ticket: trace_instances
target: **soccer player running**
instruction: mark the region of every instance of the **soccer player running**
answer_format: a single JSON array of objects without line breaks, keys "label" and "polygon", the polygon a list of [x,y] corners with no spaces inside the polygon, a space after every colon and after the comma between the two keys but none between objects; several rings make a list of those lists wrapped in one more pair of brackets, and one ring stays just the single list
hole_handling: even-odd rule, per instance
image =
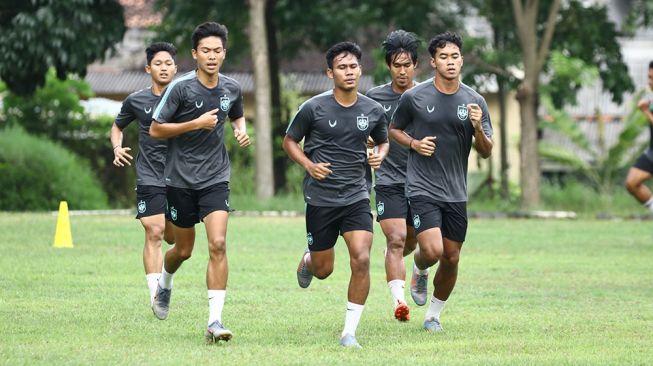
[{"label": "soccer player running", "polygon": [[154,139],[148,134],[152,120],[152,112],[164,89],[173,79],[177,70],[175,62],[176,48],[170,43],[160,42],[151,44],[145,51],[147,63],[144,70],[151,76],[151,86],[131,94],[124,100],[121,109],[112,126],[110,139],[113,146],[114,159],[113,164],[118,167],[130,165],[133,158],[129,152],[131,148],[122,146],[123,140],[123,130],[134,120],[139,120],[139,152],[136,159],[137,184],[136,188],[137,214],[135,218],[139,219],[145,231],[145,242],[143,252],[143,260],[150,297],[150,305],[152,304],[160,275],[163,257],[161,247],[163,238],[170,244],[174,244],[174,233],[171,225],[166,219],[166,191],[164,179],[164,170],[167,142]]},{"label": "soccer player running", "polygon": [[[653,213],[653,198],[651,190],[643,183],[650,179],[653,173],[653,104],[650,99],[643,99],[638,102],[638,107],[646,116],[650,123],[649,128],[651,136],[649,147],[635,162],[633,166],[629,169],[626,180],[625,185],[630,194]],[[648,71],[648,78],[649,88],[653,89],[653,61],[650,61]]]},{"label": "soccer player running", "polygon": [[460,81],[460,74],[463,63],[462,49],[463,39],[455,33],[448,32],[435,36],[430,42],[428,49],[435,72],[434,78],[418,85],[402,94],[390,127],[390,136],[404,146],[410,148],[407,167],[406,193],[409,200],[419,247],[414,255],[415,269],[412,276],[419,275],[418,271],[424,271],[440,260],[433,281],[435,287],[423,326],[429,332],[441,331],[440,314],[456,283],[460,254],[467,230],[467,180],[468,158],[473,141],[477,151],[484,159],[490,156],[493,144],[491,139],[492,127],[486,103],[482,96]]},{"label": "soccer player running", "polygon": [[[409,308],[406,302],[404,292],[406,271],[403,257],[415,250],[416,240],[409,207],[405,192],[406,168],[408,153],[408,149],[391,140],[388,154],[375,174],[375,187],[376,197],[377,219],[386,238],[385,262],[386,278],[393,300],[395,318],[400,321],[406,321],[410,319]],[[390,33],[382,44],[385,55],[385,61],[391,76],[391,82],[371,89],[367,92],[367,96],[382,104],[386,114],[390,118],[395,110],[400,97],[403,93],[415,85],[413,78],[417,64],[419,42],[414,35],[403,30],[397,30]],[[426,282],[425,276],[420,286],[425,288]],[[419,305],[424,305],[425,301],[419,302],[418,298],[415,302]]]},{"label": "soccer player running", "polygon": [[153,137],[169,139],[165,173],[169,209],[177,244],[166,252],[162,272],[153,306],[154,315],[160,319],[167,319],[174,274],[191,255],[195,241],[195,224],[203,221],[206,229],[209,255],[206,277],[209,307],[208,327],[205,334],[207,341],[212,342],[231,339],[233,333],[222,325],[222,312],[225,300],[228,269],[226,250],[226,236],[229,208],[230,161],[224,143],[224,129],[226,118],[230,119],[234,135],[241,148],[247,147],[250,143],[243,114],[243,99],[240,85],[234,80],[218,72],[226,56],[227,28],[212,21],[197,26],[192,35],[192,56],[197,62],[197,69],[178,78],[168,87],[154,113],[150,132]]},{"label": "soccer player running", "polygon": [[[323,280],[332,273],[334,264],[334,247],[339,234],[343,236],[349,252],[351,273],[344,330],[341,335],[340,344],[345,347],[362,348],[356,340],[355,333],[370,289],[369,258],[372,241],[373,220],[369,204],[369,193],[366,186],[365,167],[366,160],[372,168],[377,169],[388,152],[387,129],[387,120],[382,106],[368,97],[358,93],[358,83],[362,73],[360,64],[361,52],[359,46],[351,42],[341,42],[332,46],[326,53],[327,76],[333,80],[334,86],[332,91],[315,96],[302,105],[289,126],[283,141],[283,147],[290,157],[306,170],[303,187],[306,209],[307,248],[300,261],[297,271],[299,287],[307,288],[314,276]],[[370,135],[377,145],[376,152],[367,153],[367,140]],[[303,150],[298,143],[303,139],[304,143]]]}]

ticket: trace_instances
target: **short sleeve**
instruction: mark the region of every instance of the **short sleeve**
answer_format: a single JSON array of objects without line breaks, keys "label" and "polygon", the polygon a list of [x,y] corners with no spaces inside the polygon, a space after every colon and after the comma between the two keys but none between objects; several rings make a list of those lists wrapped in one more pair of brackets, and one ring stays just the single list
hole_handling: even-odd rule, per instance
[{"label": "short sleeve", "polygon": [[404,93],[400,98],[397,106],[392,116],[391,121],[393,127],[401,130],[405,130],[409,126],[412,121],[411,104],[411,99],[408,93]]},{"label": "short sleeve", "polygon": [[489,115],[489,110],[486,102],[484,98],[481,98],[479,104],[481,108],[482,112],[481,126],[482,126],[484,133],[488,138],[492,137],[493,133],[493,131],[490,114]]},{"label": "short sleeve", "polygon": [[370,135],[376,144],[384,143],[388,141],[388,119],[384,111],[379,111],[380,115],[379,120],[377,124],[371,132]]},{"label": "short sleeve", "polygon": [[119,113],[115,119],[115,124],[121,129],[123,129],[129,125],[133,121],[137,118],[136,117],[131,106],[131,102],[132,98],[127,97],[123,102]]},{"label": "short sleeve", "polygon": [[183,94],[183,89],[178,83],[168,87],[158,103],[152,116],[152,119],[160,123],[164,123],[173,122],[173,119],[183,99],[182,92]]},{"label": "short sleeve", "polygon": [[293,118],[286,131],[286,134],[298,142],[304,138],[308,132],[313,120],[313,115],[311,106],[307,103],[304,103]]},{"label": "short sleeve", "polygon": [[242,91],[240,87],[238,87],[238,89],[237,93],[238,93],[237,97],[229,111],[228,114],[229,117],[232,121],[242,117],[244,114],[244,109],[243,102]]}]

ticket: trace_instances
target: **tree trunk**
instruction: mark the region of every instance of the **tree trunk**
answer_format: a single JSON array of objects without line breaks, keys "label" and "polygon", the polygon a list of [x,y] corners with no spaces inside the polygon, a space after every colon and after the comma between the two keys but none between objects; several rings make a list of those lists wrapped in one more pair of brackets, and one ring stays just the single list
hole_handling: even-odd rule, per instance
[{"label": "tree trunk", "polygon": [[249,0],[249,7],[250,19],[249,28],[252,58],[254,67],[255,87],[255,96],[256,104],[255,108],[256,150],[255,154],[256,162],[256,194],[259,199],[268,199],[274,195],[274,181],[272,160],[273,152],[272,148],[271,97],[271,88],[269,66],[269,59],[265,21],[266,0]]},{"label": "tree trunk", "polygon": [[520,176],[521,198],[523,208],[530,209],[539,205],[540,194],[539,190],[540,182],[540,170],[538,150],[536,101],[537,95],[535,91],[536,87],[524,81],[520,87],[517,96],[520,106],[521,128],[520,157]]},{"label": "tree trunk", "polygon": [[509,188],[509,178],[508,174],[509,170],[508,151],[508,130],[506,114],[506,101],[505,82],[502,76],[497,76],[498,86],[499,108],[500,113],[499,130],[501,143],[500,148],[500,194],[503,200],[508,200],[510,195]]}]

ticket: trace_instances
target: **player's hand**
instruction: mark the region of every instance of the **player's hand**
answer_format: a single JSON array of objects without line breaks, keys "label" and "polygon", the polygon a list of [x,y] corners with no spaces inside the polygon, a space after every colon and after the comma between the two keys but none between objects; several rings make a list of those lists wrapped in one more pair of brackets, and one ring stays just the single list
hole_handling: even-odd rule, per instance
[{"label": "player's hand", "polygon": [[375,147],[375,143],[372,137],[368,136],[367,143],[367,149],[373,149]]},{"label": "player's hand", "polygon": [[482,111],[479,105],[474,103],[469,103],[471,104],[467,104],[468,114],[469,114],[469,118],[473,126],[476,130],[482,130],[481,123],[482,115]]},{"label": "player's hand", "polygon": [[368,151],[368,163],[374,170],[379,169],[384,158],[382,155],[377,153],[373,151]]},{"label": "player's hand", "polygon": [[640,110],[644,111],[648,110],[650,103],[651,102],[647,99],[641,99],[637,104],[637,106]]},{"label": "player's hand", "polygon": [[241,148],[249,147],[250,143],[250,139],[247,133],[246,132],[239,129],[234,129],[234,135]]},{"label": "player's hand", "polygon": [[420,140],[413,140],[411,144],[412,148],[419,154],[423,156],[429,156],[433,155],[436,149],[436,145],[435,141],[437,136],[427,136]]},{"label": "player's hand", "polygon": [[217,114],[220,109],[216,108],[205,113],[196,119],[199,129],[206,129],[213,130],[217,124],[218,120]]},{"label": "player's hand", "polygon": [[114,154],[114,158],[113,163],[114,165],[120,167],[124,167],[126,163],[127,165],[131,166],[131,165],[130,161],[134,158],[127,152],[131,150],[129,147],[117,147],[113,150]]},{"label": "player's hand", "polygon": [[333,172],[327,168],[332,164],[328,163],[311,163],[306,170],[313,179],[320,181],[324,179]]}]

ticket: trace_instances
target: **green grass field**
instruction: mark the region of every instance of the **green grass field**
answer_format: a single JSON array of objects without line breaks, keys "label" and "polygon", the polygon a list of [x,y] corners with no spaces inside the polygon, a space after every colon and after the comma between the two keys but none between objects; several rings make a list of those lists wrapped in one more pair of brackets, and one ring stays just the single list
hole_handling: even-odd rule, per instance
[{"label": "green grass field", "polygon": [[335,273],[325,281],[316,281],[305,291],[296,286],[295,269],[304,246],[304,218],[232,218],[229,225],[228,245],[230,276],[223,321],[235,334],[229,344],[205,345],[203,335],[208,313],[204,278],[207,254],[204,230],[200,228],[193,258],[184,264],[175,278],[170,317],[165,322],[155,319],[150,309],[141,258],[143,235],[139,222],[128,216],[71,216],[74,249],[51,248],[57,218],[49,214],[0,214],[2,241],[0,245],[0,363],[12,365],[32,364],[219,365],[263,364],[334,365],[556,364],[650,364],[653,360],[653,231],[651,222],[472,220],[462,258],[458,284],[442,316],[444,334],[428,334],[420,329],[426,308],[411,304],[412,320],[402,325],[394,320],[383,268],[382,251],[385,240],[377,229],[372,254],[372,287],[357,335],[364,350],[342,349],[337,343],[343,325],[347,283],[349,278],[348,259],[343,242],[338,241]]}]

